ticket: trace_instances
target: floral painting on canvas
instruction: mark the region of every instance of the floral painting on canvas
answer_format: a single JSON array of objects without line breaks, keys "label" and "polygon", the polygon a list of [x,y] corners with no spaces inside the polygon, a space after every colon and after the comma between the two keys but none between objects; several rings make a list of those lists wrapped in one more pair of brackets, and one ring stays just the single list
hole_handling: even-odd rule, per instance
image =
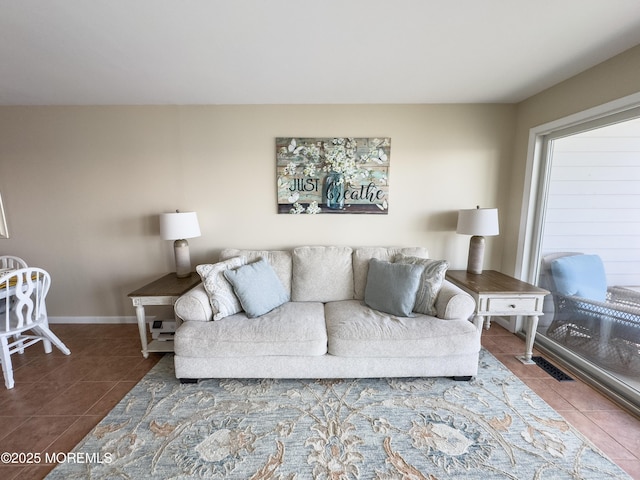
[{"label": "floral painting on canvas", "polygon": [[284,137],[276,139],[276,156],[278,213],[293,214],[347,213],[364,214],[387,214],[389,207],[389,184],[390,138],[355,138],[349,137],[327,138],[301,138]]}]

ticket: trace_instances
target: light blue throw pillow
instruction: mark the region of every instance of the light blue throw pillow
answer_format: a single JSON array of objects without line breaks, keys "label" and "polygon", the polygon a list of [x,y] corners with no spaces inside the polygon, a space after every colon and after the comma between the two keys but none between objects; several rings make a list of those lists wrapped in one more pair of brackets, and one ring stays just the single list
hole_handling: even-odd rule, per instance
[{"label": "light blue throw pillow", "polygon": [[260,316],[289,301],[289,296],[271,265],[263,258],[257,261],[232,270],[224,270],[224,277],[231,283],[243,309],[249,318],[254,318]]},{"label": "light blue throw pillow", "polygon": [[374,259],[370,260],[364,299],[366,305],[377,310],[397,316],[407,317],[411,315],[416,300],[416,296],[424,267],[419,265],[393,263]]},{"label": "light blue throw pillow", "polygon": [[576,296],[600,302],[606,302],[607,287],[606,276],[603,263],[598,255],[575,255],[569,256],[561,257],[551,262],[551,268],[553,280],[557,292],[562,295],[567,296]]}]

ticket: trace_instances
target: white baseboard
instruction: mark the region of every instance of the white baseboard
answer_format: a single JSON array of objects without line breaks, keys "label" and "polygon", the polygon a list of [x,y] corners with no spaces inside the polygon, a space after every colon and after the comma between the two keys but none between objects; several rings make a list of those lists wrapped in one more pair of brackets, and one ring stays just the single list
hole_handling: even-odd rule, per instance
[{"label": "white baseboard", "polygon": [[491,317],[491,323],[496,323],[500,325],[508,331],[512,333],[518,332],[520,328],[520,324],[517,317]]},{"label": "white baseboard", "polygon": [[[137,320],[135,316],[126,316],[122,317],[108,316],[98,316],[76,317],[49,316],[49,324],[124,324],[137,323]],[[146,316],[146,320],[153,320],[154,316]]]}]

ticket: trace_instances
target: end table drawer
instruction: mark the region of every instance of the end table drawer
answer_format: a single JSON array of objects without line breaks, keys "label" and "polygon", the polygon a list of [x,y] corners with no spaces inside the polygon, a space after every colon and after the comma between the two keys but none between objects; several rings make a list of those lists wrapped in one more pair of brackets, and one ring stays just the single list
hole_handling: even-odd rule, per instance
[{"label": "end table drawer", "polygon": [[488,310],[491,312],[507,312],[511,311],[518,312],[531,312],[536,311],[536,298],[490,298],[488,301]]}]

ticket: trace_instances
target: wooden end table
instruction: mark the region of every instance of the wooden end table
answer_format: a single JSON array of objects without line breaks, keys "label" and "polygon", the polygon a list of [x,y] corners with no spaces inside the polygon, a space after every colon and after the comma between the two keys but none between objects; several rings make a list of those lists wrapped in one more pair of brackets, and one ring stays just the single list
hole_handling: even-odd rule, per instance
[{"label": "wooden end table", "polygon": [[202,281],[198,273],[192,272],[189,277],[182,278],[178,278],[175,273],[170,273],[128,294],[135,308],[139,330],[143,356],[147,359],[149,352],[173,352],[173,340],[159,341],[155,340],[148,344],[147,339],[147,329],[145,315],[145,305],[162,306],[173,306],[179,297]]},{"label": "wooden end table", "polygon": [[471,295],[476,302],[475,320],[485,320],[485,329],[489,329],[491,316],[514,316],[521,315],[526,318],[526,338],[524,355],[515,357],[525,364],[536,364],[532,359],[533,346],[535,338],[539,316],[544,314],[542,310],[544,297],[551,292],[493,270],[486,270],[479,274],[470,273],[465,270],[449,270],[446,275],[447,279]]}]

